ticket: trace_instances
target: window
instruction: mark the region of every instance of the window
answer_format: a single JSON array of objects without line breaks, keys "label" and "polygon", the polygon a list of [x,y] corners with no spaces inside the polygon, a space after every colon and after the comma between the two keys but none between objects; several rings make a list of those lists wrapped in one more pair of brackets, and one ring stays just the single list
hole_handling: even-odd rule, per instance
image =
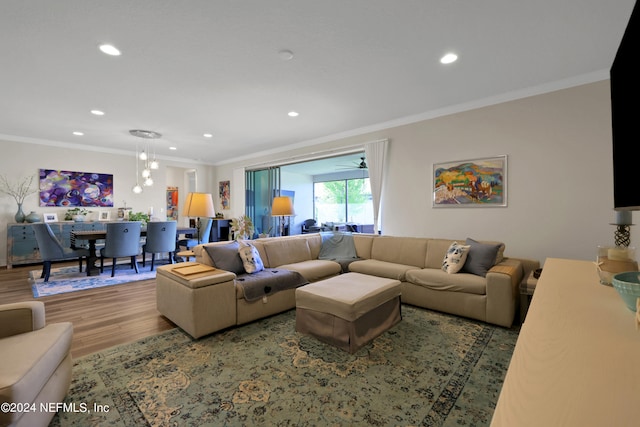
[{"label": "window", "polygon": [[316,221],[320,224],[328,222],[366,224],[373,224],[373,208],[369,178],[357,178],[353,179],[345,179],[320,182],[314,183],[314,211]]}]

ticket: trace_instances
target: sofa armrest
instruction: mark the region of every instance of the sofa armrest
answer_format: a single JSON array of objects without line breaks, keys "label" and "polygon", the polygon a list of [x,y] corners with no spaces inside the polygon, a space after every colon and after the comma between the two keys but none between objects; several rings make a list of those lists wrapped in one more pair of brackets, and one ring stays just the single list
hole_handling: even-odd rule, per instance
[{"label": "sofa armrest", "polygon": [[196,246],[191,250],[194,252],[195,257],[195,261],[198,263],[207,265],[211,266],[215,266],[212,260],[205,249],[205,244],[201,244]]},{"label": "sofa armrest", "polygon": [[228,282],[233,282],[237,277],[235,273],[220,269],[214,268],[209,271],[204,271],[200,273],[192,274],[185,276],[172,271],[177,268],[192,266],[198,266],[200,263],[189,262],[184,263],[162,265],[156,269],[156,281],[159,276],[165,277],[188,288],[194,289],[211,286]]},{"label": "sofa armrest", "polygon": [[41,329],[45,326],[45,308],[44,303],[37,301],[26,301],[24,302],[14,303],[10,304],[0,305],[0,338],[4,338],[22,333],[35,331]]},{"label": "sofa armrest", "polygon": [[519,260],[509,258],[505,258],[504,260],[490,269],[486,276],[487,282],[486,295],[487,293],[487,306],[486,311],[487,322],[496,324],[507,327],[511,326],[514,319],[517,301],[516,297],[519,284],[523,277],[524,272],[522,264]]},{"label": "sofa armrest", "polygon": [[522,265],[524,273],[523,275],[523,279],[526,279],[528,277],[530,272],[540,268],[540,261],[532,259],[518,258],[509,258],[509,259],[521,261],[520,262]]}]

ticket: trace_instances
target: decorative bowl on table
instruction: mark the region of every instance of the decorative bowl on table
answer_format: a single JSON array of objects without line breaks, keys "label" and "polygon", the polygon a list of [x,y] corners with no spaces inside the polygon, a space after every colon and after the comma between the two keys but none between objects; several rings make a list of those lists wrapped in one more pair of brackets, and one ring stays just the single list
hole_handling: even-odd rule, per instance
[{"label": "decorative bowl on table", "polygon": [[636,312],[638,298],[640,298],[640,272],[636,271],[632,271],[630,272],[626,272],[615,274],[613,277],[613,286],[631,311]]}]

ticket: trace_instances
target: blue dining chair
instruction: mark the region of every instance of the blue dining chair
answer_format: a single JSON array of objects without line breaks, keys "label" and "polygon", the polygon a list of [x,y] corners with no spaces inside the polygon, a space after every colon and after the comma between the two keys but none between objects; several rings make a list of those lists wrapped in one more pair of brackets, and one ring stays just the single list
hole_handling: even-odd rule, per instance
[{"label": "blue dining chair", "polygon": [[89,250],[79,248],[75,249],[64,247],[56,237],[47,223],[34,223],[33,228],[41,257],[43,261],[43,269],[41,278],[44,278],[44,283],[49,281],[52,261],[58,261],[79,258],[79,271],[82,272],[82,266],[83,258],[88,260],[89,254]]},{"label": "blue dining chair", "polygon": [[104,272],[104,258],[112,258],[112,266],[111,277],[114,277],[117,258],[126,257],[130,257],[131,263],[131,267],[135,268],[135,272],[139,273],[138,265],[136,258],[140,252],[141,222],[135,221],[122,222],[106,223],[106,229],[105,246],[100,251],[100,271]]},{"label": "blue dining chair", "polygon": [[182,239],[178,241],[178,247],[184,247],[188,250],[196,246],[201,243],[208,243],[209,241],[213,222],[213,218],[206,218],[201,225],[199,231],[199,239],[197,238]]},{"label": "blue dining chair", "polygon": [[154,271],[155,254],[167,252],[169,256],[170,263],[173,264],[174,258],[174,254],[176,250],[176,239],[177,225],[176,221],[161,221],[159,222],[148,222],[146,230],[146,241],[142,248],[143,260],[143,268],[146,264],[146,253],[151,253],[151,271]]}]

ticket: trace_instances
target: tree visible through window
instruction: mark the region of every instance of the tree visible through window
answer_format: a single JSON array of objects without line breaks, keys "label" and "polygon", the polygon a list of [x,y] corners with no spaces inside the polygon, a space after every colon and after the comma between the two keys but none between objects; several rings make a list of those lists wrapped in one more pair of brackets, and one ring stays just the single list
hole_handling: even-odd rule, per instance
[{"label": "tree visible through window", "polygon": [[365,224],[373,224],[373,212],[372,199],[369,178],[361,178],[357,179],[349,179],[321,182],[314,183],[314,208],[316,221],[320,224],[330,222]]}]

